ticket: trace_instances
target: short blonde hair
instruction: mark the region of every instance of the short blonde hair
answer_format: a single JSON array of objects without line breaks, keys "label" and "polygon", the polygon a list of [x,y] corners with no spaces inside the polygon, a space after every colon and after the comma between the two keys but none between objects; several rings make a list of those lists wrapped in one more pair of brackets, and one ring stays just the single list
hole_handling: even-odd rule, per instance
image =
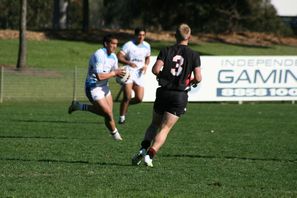
[{"label": "short blonde hair", "polygon": [[183,23],[184,24],[180,24],[176,30],[176,35],[175,35],[177,40],[180,41],[189,39],[189,38],[191,34],[191,29],[188,25]]}]

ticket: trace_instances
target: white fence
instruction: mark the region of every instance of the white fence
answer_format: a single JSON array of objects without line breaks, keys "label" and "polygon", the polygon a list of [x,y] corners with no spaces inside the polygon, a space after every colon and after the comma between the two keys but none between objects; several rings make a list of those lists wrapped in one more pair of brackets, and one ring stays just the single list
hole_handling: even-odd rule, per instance
[{"label": "white fence", "polygon": [[66,101],[71,100],[74,96],[74,78],[77,86],[75,87],[76,93],[75,97],[81,100],[85,100],[84,87],[84,81],[86,73],[86,68],[81,68],[77,69],[76,78],[74,76],[75,69],[71,68],[66,70],[57,70],[30,68],[26,71],[22,72],[18,72],[13,68],[2,67],[0,86],[0,98],[2,102],[9,101],[48,101],[57,100]]}]

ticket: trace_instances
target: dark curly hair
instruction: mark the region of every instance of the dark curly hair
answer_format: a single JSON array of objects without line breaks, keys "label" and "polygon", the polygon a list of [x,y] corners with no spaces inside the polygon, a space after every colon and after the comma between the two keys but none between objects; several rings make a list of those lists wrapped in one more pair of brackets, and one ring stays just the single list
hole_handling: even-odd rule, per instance
[{"label": "dark curly hair", "polygon": [[145,27],[137,27],[136,29],[135,27],[134,34],[134,35],[138,35],[139,33],[139,32],[143,31],[146,32],[146,31]]},{"label": "dark curly hair", "polygon": [[110,40],[116,39],[118,38],[114,35],[112,34],[108,34],[104,36],[102,42],[102,44],[105,48],[106,46],[106,44],[110,42],[112,41]]}]

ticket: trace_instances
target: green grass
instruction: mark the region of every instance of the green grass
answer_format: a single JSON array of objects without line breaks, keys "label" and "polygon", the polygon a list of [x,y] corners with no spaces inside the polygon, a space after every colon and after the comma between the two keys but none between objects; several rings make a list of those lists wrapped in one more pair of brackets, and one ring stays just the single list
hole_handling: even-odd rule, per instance
[{"label": "green grass", "polygon": [[191,48],[192,46],[194,50],[200,51],[201,55],[221,55],[250,56],[271,55],[269,56],[282,55],[297,55],[297,47],[289,46],[273,45],[269,47],[252,47],[236,45],[217,43],[203,43],[200,45],[191,45]]},{"label": "green grass", "polygon": [[[190,43],[191,48],[192,48],[197,51],[202,55],[212,55],[216,56],[227,55],[238,55],[242,56],[263,55],[297,55],[297,47],[281,45],[274,45],[267,47],[253,47],[236,45],[220,43],[218,42],[202,42],[204,43],[196,44],[192,44]],[[171,45],[174,43],[166,42],[153,42],[151,44],[153,51],[153,55],[157,55],[159,50],[169,45]]]},{"label": "green grass", "polygon": [[[67,41],[53,40],[48,41],[27,41],[27,64],[31,67],[37,68],[56,69],[58,70],[62,68],[73,68],[74,66],[85,67],[88,65],[88,59],[91,54],[100,46],[97,44],[93,44],[82,42]],[[0,40],[0,63],[5,64],[15,65],[17,61],[18,45],[18,40]]]},{"label": "green grass", "polygon": [[[28,52],[27,63],[30,67],[45,68],[49,69],[72,68],[75,66],[86,68],[90,54],[94,52],[98,48],[102,45],[95,43],[91,43],[71,41],[51,40],[49,41],[27,41],[28,47]],[[193,49],[198,51],[203,55],[244,55],[242,56],[251,55],[297,55],[297,47],[274,45],[270,47],[260,48],[262,47],[251,47],[241,46],[219,43],[202,43],[198,45],[191,45]],[[15,65],[17,61],[18,44],[18,40],[0,40],[0,63],[3,64]],[[164,47],[174,43],[164,42],[151,42],[152,50],[152,55],[157,55],[159,50]]]},{"label": "green grass", "polygon": [[[297,175],[296,169],[297,161],[296,106],[291,104],[219,104],[191,103],[188,107],[188,112],[184,115],[171,132],[166,143],[157,155],[154,164],[155,168],[148,168],[144,166],[135,167],[130,165],[130,158],[137,151],[145,129],[150,122],[152,103],[147,103],[131,106],[126,125],[118,127],[124,138],[124,142],[115,142],[108,135],[103,123],[103,119],[87,112],[75,112],[72,116],[66,113],[68,103],[62,102],[47,102],[43,103],[29,102],[23,103],[7,102],[0,105],[0,197],[296,197]],[[117,118],[119,104],[115,102],[115,114]]]},{"label": "green grass", "polygon": [[[130,166],[130,158],[137,151],[145,129],[151,120],[152,103],[145,103],[129,107],[128,124],[118,127],[124,138],[124,142],[115,142],[109,137],[102,118],[85,112],[77,112],[72,115],[65,113],[72,98],[73,75],[74,67],[78,69],[77,96],[78,100],[86,100],[83,90],[83,85],[89,55],[98,48],[98,44],[81,42],[52,40],[50,41],[28,41],[28,64],[37,74],[16,73],[5,69],[4,80],[4,103],[0,104],[0,197],[297,197],[297,173],[296,169],[297,161],[296,105],[286,103],[246,104],[190,103],[187,114],[185,114],[173,129],[166,143],[157,155],[152,169],[142,166],[136,167]],[[268,48],[258,48],[212,43],[202,43],[192,47],[203,55],[297,55],[296,47],[280,46],[272,46]],[[0,40],[0,64],[16,65],[18,40]],[[157,55],[159,49],[171,43],[152,42],[153,55]],[[115,98],[119,87],[111,80],[111,89]],[[119,104],[115,103],[114,114],[118,117]],[[55,75],[43,75],[47,72],[53,72]]]}]

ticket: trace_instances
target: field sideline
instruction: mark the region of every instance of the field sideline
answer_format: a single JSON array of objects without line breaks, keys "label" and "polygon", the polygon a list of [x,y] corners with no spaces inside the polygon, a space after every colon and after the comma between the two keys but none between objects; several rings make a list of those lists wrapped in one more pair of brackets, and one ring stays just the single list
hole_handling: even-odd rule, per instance
[{"label": "field sideline", "polygon": [[[141,197],[296,197],[297,175],[296,168],[297,162],[296,105],[286,103],[246,104],[190,103],[187,112],[178,123],[172,131],[165,146],[159,152],[154,163],[155,168],[148,168],[144,166],[136,167],[130,165],[130,158],[139,147],[139,143],[143,136],[143,132],[150,121],[152,104],[148,103],[132,106],[129,110],[128,121],[126,125],[118,127],[124,138],[124,142],[114,142],[108,135],[101,118],[85,112],[75,112],[72,116],[66,113],[68,102],[6,102],[0,105],[0,190],[0,197]],[[118,117],[119,104],[115,103],[114,116]]]}]

